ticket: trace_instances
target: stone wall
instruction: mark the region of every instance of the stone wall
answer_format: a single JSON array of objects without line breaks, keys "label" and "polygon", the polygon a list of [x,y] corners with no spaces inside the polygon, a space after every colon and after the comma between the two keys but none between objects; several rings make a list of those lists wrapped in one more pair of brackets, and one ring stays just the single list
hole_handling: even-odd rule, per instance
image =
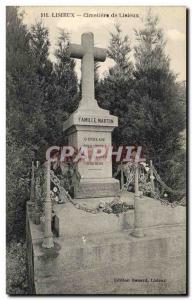
[{"label": "stone wall", "polygon": [[[133,229],[134,219],[129,216],[135,212],[133,210],[123,215],[119,218],[114,215],[94,216],[95,219],[93,223],[93,217],[87,213],[83,217],[81,211],[77,210],[69,204],[58,205],[58,211],[60,211],[59,222],[62,229],[59,237],[54,236],[55,248],[48,250],[42,248],[43,236],[42,225],[35,225],[28,216],[29,225],[27,235],[29,248],[28,255],[29,257],[31,285],[35,287],[35,292],[40,295],[45,294],[145,294],[186,294],[186,242],[185,219],[185,207],[170,208],[162,206],[157,200],[146,198],[141,206],[143,221],[143,229],[145,236],[142,238],[136,238],[131,235]],[[148,214],[154,215],[152,224],[147,217]],[[83,235],[81,229],[85,228],[87,223],[87,233]],[[85,224],[80,228],[80,222],[84,219]],[[133,200],[131,195],[129,195],[129,204]],[[90,231],[95,227],[94,233]],[[65,208],[68,210],[64,213]]]}]

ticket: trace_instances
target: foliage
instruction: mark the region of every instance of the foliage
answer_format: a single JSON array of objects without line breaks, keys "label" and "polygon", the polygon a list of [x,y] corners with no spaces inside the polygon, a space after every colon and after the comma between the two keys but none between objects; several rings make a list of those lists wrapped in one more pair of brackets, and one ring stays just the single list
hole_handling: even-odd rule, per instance
[{"label": "foliage", "polygon": [[22,240],[18,240],[20,241],[12,241],[7,248],[7,293],[10,295],[14,295],[29,294],[27,271],[26,252],[26,243]]},{"label": "foliage", "polygon": [[61,112],[65,111],[71,114],[76,108],[77,110],[78,102],[76,95],[78,91],[77,88],[77,76],[75,72],[74,71],[75,66],[75,62],[72,58],[71,60],[68,49],[69,38],[69,34],[64,31],[61,31],[58,39],[57,48],[55,52],[55,56],[57,60],[54,70],[56,78],[57,96],[58,100],[56,101],[60,101],[60,106]]},{"label": "foliage", "polygon": [[127,115],[128,107],[130,99],[130,93],[132,88],[133,80],[132,72],[133,70],[133,65],[130,61],[130,50],[131,52],[130,42],[128,36],[122,36],[122,32],[119,25],[115,25],[115,33],[111,33],[111,37],[109,46],[108,51],[108,57],[113,59],[116,63],[115,66],[109,69],[109,74],[98,83],[96,87],[96,97],[100,106],[105,109],[109,110],[111,114],[118,116],[119,122],[119,126],[114,130],[113,135],[113,143],[117,146],[121,144],[125,145],[126,143],[124,134],[127,130]]},{"label": "foliage", "polygon": [[134,208],[134,206],[129,204],[125,202],[120,201],[122,202],[110,203],[105,203],[105,207],[103,208],[103,212],[110,214],[111,213],[115,214],[118,218],[119,214],[124,213]]},{"label": "foliage", "polygon": [[25,227],[25,203],[29,194],[29,175],[30,177],[29,167],[30,153],[26,153],[25,147],[18,147],[15,141],[7,131],[7,150],[8,148],[7,155],[7,199],[6,203],[7,225],[7,233],[8,241],[11,239],[16,239],[24,233]]},{"label": "foliage", "polygon": [[122,31],[119,24],[116,24],[115,27],[116,32],[114,33],[110,32],[111,37],[110,42],[108,49],[108,57],[114,60],[116,64],[111,70],[111,71],[119,76],[128,75],[126,76],[130,77],[133,70],[133,66],[131,62],[130,61],[130,54],[131,50],[130,41],[127,34],[123,38],[122,35]]},{"label": "foliage", "polygon": [[25,229],[25,204],[29,197],[29,191],[31,160],[36,159],[42,162],[45,160],[45,152],[49,146],[63,144],[63,135],[62,130],[63,122],[68,114],[72,112],[77,104],[77,98],[73,103],[74,96],[77,92],[77,78],[74,70],[75,64],[70,59],[67,50],[67,39],[62,33],[59,38],[58,47],[56,53],[57,61],[54,65],[49,59],[49,48],[50,44],[47,30],[42,23],[37,23],[32,26],[30,30],[22,23],[22,15],[18,7],[7,7],[7,41],[6,49],[7,53],[7,156],[7,232],[8,242],[15,234],[17,238],[23,234]]},{"label": "foliage", "polygon": [[[55,96],[54,74],[53,70],[53,66],[52,62],[48,59],[49,52],[49,48],[50,44],[48,36],[48,30],[44,26],[42,22],[38,22],[31,27],[29,34],[30,38],[29,43],[30,43],[30,47],[34,60],[36,70],[36,74],[42,93],[42,100],[41,111],[44,115],[46,127],[46,130],[43,131],[42,135],[44,138],[44,143],[49,142],[49,138],[50,132],[48,123],[50,118],[49,112],[53,109],[53,100]],[[38,160],[40,155],[38,154]]]},{"label": "foliage", "polygon": [[[140,31],[135,31],[137,43],[134,48],[135,64],[134,68],[129,64],[130,51],[131,47],[128,38],[122,38],[120,28],[116,25],[116,34],[111,34],[111,38],[108,52],[109,57],[113,58],[116,63],[114,67],[109,70],[109,74],[102,80],[98,83],[98,101],[101,107],[107,109],[119,118],[119,127],[113,131],[113,143],[117,146],[121,144],[126,145],[142,145],[146,159],[151,159],[154,163],[165,182],[172,187],[179,183],[179,189],[182,189],[182,185],[185,181],[185,160],[180,158],[184,152],[182,148],[181,132],[185,129],[185,95],[181,87],[176,80],[176,76],[170,69],[170,60],[165,51],[165,41],[163,31],[158,26],[158,18],[153,16],[149,10],[143,27]],[[123,66],[126,66],[125,71]]]},{"label": "foliage", "polygon": [[135,78],[133,91],[131,95],[132,100],[128,112],[128,119],[131,120],[129,124],[129,130],[127,133],[127,139],[144,147],[145,154],[147,159],[152,159],[156,165],[156,158],[158,158],[158,170],[169,186],[170,168],[170,161],[176,159],[174,158],[181,150],[181,145],[180,133],[185,127],[185,116],[183,106],[179,100],[178,93],[178,86],[176,82],[176,77],[170,69],[169,58],[165,53],[165,43],[162,30],[158,26],[158,18],[151,15],[150,10],[145,21],[145,28],[135,33],[138,43],[135,49],[135,70],[134,74]]},{"label": "foliage", "polygon": [[28,183],[30,166],[34,151],[38,149],[42,141],[41,132],[45,125],[45,121],[40,109],[42,98],[42,94],[36,74],[36,70],[32,54],[29,45],[29,35],[27,29],[22,23],[22,17],[18,12],[17,7],[7,7],[7,55],[6,59],[7,67],[7,230],[8,238],[11,238],[10,234],[15,232],[19,236],[25,227],[23,220],[25,220],[25,212],[24,208],[26,200],[29,199]]}]

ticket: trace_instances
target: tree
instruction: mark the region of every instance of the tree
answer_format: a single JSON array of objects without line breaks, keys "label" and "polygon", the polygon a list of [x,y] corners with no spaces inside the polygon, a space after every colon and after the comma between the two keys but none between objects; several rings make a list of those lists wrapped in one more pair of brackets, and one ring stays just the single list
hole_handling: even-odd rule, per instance
[{"label": "tree", "polygon": [[41,110],[43,99],[43,93],[37,73],[37,66],[32,53],[30,45],[30,35],[26,27],[22,22],[22,15],[19,13],[18,8],[12,7],[8,7],[7,10],[7,126],[10,132],[17,142],[17,146],[23,146],[23,142],[25,142],[26,147],[30,148],[33,144],[33,148],[38,150],[43,141],[41,131],[46,127],[44,115]]},{"label": "tree", "polygon": [[63,132],[63,123],[72,112],[77,108],[79,100],[78,91],[78,85],[77,76],[75,72],[75,64],[74,60],[70,59],[69,50],[68,52],[69,35],[65,31],[61,31],[58,40],[57,47],[55,52],[56,62],[54,65],[53,75],[54,79],[53,80],[55,89],[54,94],[52,101],[52,108],[49,107],[48,118],[48,124],[52,130],[50,137],[53,143],[54,140],[57,144],[57,145],[62,144],[64,139]]},{"label": "tree", "polygon": [[48,36],[48,31],[41,22],[32,26],[30,32],[30,44],[37,70],[37,74],[43,95],[43,99],[41,107],[41,110],[44,114],[46,125],[46,131],[42,133],[45,142],[41,149],[44,159],[45,157],[45,152],[47,148],[53,145],[63,145],[64,140],[63,131],[63,123],[69,114],[71,114],[76,108],[78,103],[77,92],[77,77],[74,70],[75,66],[74,60],[71,61],[68,50],[69,36],[63,29],[60,33],[56,47],[55,55],[56,59],[56,63],[52,63],[49,59],[49,48],[50,44]]},{"label": "tree", "polygon": [[130,60],[130,54],[131,50],[130,43],[128,36],[123,36],[121,29],[119,25],[115,25],[115,33],[111,33],[110,41],[108,49],[108,57],[115,61],[115,66],[109,69],[109,73],[104,79],[100,80],[96,87],[96,98],[100,106],[105,109],[109,110],[111,114],[118,116],[119,122],[119,126],[114,130],[113,135],[113,143],[117,145],[123,144],[127,144],[127,140],[125,138],[125,133],[128,129],[127,128],[127,112],[130,99],[129,95],[131,91],[133,82],[133,78],[132,74],[133,70],[133,65]]},{"label": "tree", "polygon": [[116,32],[114,33],[110,32],[111,37],[110,42],[107,53],[109,58],[113,59],[116,64],[112,69],[114,73],[115,73],[120,76],[121,75],[125,77],[126,75],[129,79],[132,76],[133,66],[131,62],[130,61],[130,54],[131,50],[130,41],[128,37],[128,35],[122,36],[122,31],[119,24],[115,24],[115,28]]},{"label": "tree", "polygon": [[40,150],[38,154],[38,160],[45,160],[45,153],[47,148],[55,142],[55,135],[52,134],[52,126],[51,119],[54,114],[55,98],[56,89],[55,84],[55,76],[53,68],[53,64],[49,58],[49,48],[50,46],[48,29],[44,26],[42,22],[38,22],[31,26],[30,33],[30,46],[36,68],[36,74],[41,91],[42,95],[41,104],[41,111],[44,116],[46,127],[45,125],[45,129],[41,132],[43,143]]},{"label": "tree", "polygon": [[34,57],[39,67],[38,73],[41,74],[46,74],[46,67],[50,65],[50,61],[48,60],[50,41],[49,43],[48,33],[48,29],[45,27],[44,26],[42,22],[37,22],[36,24],[31,26],[30,33],[30,46]]},{"label": "tree", "polygon": [[29,197],[29,192],[28,185],[30,178],[31,161],[36,151],[38,157],[45,142],[46,122],[44,112],[42,112],[43,101],[44,99],[38,72],[37,67],[37,62],[34,58],[34,54],[31,45],[31,35],[22,21],[22,15],[18,7],[7,7],[6,13],[7,15],[6,47],[7,57],[6,55],[7,77],[7,229],[8,239],[12,238],[12,233],[18,237],[24,233],[25,225],[25,204]]},{"label": "tree", "polygon": [[48,32],[42,23],[37,23],[31,27],[30,32],[22,21],[22,15],[19,8],[13,7],[8,7],[7,10],[7,72],[7,228],[8,240],[14,236],[19,237],[24,233],[25,223],[25,204],[29,197],[29,188],[31,161],[34,157],[35,152],[35,159],[44,161],[46,149],[55,142],[62,130],[62,123],[60,124],[61,128],[59,134],[53,134],[54,138],[52,141],[52,131],[51,116],[55,116],[57,112],[57,108],[54,110],[56,90],[55,80],[52,63],[48,60],[49,50],[49,45]]},{"label": "tree", "polygon": [[144,147],[146,158],[154,160],[155,164],[158,164],[158,169],[164,180],[168,183],[173,183],[173,175],[170,166],[173,162],[175,158],[181,150],[181,144],[180,133],[185,127],[185,119],[183,106],[179,100],[179,96],[178,85],[176,81],[176,77],[170,69],[170,59],[165,53],[165,42],[163,32],[158,26],[158,18],[153,16],[149,10],[145,23],[144,29],[135,32],[137,41],[135,49],[135,58],[134,87],[131,96],[132,100],[128,110],[129,128],[127,132],[127,139]]}]

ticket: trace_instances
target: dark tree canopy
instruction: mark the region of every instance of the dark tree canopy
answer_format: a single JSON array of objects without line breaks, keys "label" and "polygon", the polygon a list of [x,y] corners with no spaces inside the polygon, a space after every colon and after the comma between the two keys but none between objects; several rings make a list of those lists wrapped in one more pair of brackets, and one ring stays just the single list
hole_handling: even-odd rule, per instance
[{"label": "dark tree canopy", "polygon": [[126,144],[124,133],[126,131],[127,123],[127,116],[128,106],[130,97],[129,95],[132,87],[133,81],[133,65],[130,60],[130,55],[131,49],[130,42],[128,36],[123,36],[121,29],[119,25],[115,25],[115,32],[110,34],[111,36],[108,51],[108,57],[114,60],[116,64],[112,67],[109,70],[108,76],[104,77],[97,85],[96,92],[96,97],[100,106],[105,109],[107,109],[114,115],[118,116],[119,120],[119,126],[114,130],[113,135],[113,143],[117,146],[121,144]]},{"label": "dark tree canopy", "polygon": [[[135,32],[137,42],[134,48],[134,53],[135,63],[133,68],[129,59],[131,48],[128,37],[122,38],[120,27],[116,25],[116,33],[112,34],[108,51],[109,55],[116,63],[114,67],[109,70],[109,74],[103,79],[99,83],[97,87],[99,104],[104,108],[109,109],[112,114],[118,116],[119,120],[119,127],[113,131],[113,143],[117,145],[121,144],[128,145],[141,145],[147,159],[152,159],[163,178],[172,186],[177,186],[179,181],[183,184],[185,180],[185,169],[184,154],[182,149],[181,134],[185,127],[185,97],[180,86],[176,80],[176,75],[170,70],[170,60],[165,51],[165,41],[163,31],[158,26],[158,18],[153,16],[150,11],[145,20],[143,29]],[[125,70],[123,66],[126,66]]]},{"label": "dark tree canopy", "polygon": [[49,48],[50,44],[47,30],[42,23],[36,23],[29,29],[22,23],[22,15],[19,8],[13,7],[7,7],[7,40],[7,58],[6,62],[7,66],[7,212],[8,216],[7,223],[8,228],[7,233],[10,239],[12,233],[16,232],[18,237],[23,231],[25,224],[25,203],[29,198],[29,190],[31,159],[45,161],[45,152],[49,146],[62,144],[63,140],[63,122],[68,114],[74,110],[77,104],[77,99],[73,100],[78,88],[77,79],[74,69],[75,65],[70,59],[66,47],[63,46],[65,42],[65,37],[61,35],[59,39],[58,46],[56,53],[57,60],[54,65],[49,58]]},{"label": "dark tree canopy", "polygon": [[170,69],[169,58],[165,52],[165,42],[163,32],[158,26],[158,19],[149,13],[146,18],[144,30],[136,31],[137,44],[135,47],[135,70],[134,74],[135,78],[132,96],[132,102],[129,108],[129,115],[132,120],[130,127],[133,134],[129,136],[142,144],[145,148],[146,155],[148,159],[159,160],[159,169],[165,177],[169,172],[168,164],[181,148],[180,133],[185,127],[184,107],[179,100],[178,85],[176,81],[176,77]]}]

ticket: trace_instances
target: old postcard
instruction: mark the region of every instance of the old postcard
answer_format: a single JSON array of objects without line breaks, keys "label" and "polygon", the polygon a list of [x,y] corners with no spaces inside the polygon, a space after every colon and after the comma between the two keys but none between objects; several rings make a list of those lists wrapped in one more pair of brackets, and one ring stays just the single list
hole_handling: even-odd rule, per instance
[{"label": "old postcard", "polygon": [[187,128],[186,111],[186,67],[187,9],[181,6],[148,7],[136,6],[89,6],[76,7],[64,6],[6,6],[6,71],[7,103],[7,294],[14,295],[187,295],[186,246],[186,132]]}]

